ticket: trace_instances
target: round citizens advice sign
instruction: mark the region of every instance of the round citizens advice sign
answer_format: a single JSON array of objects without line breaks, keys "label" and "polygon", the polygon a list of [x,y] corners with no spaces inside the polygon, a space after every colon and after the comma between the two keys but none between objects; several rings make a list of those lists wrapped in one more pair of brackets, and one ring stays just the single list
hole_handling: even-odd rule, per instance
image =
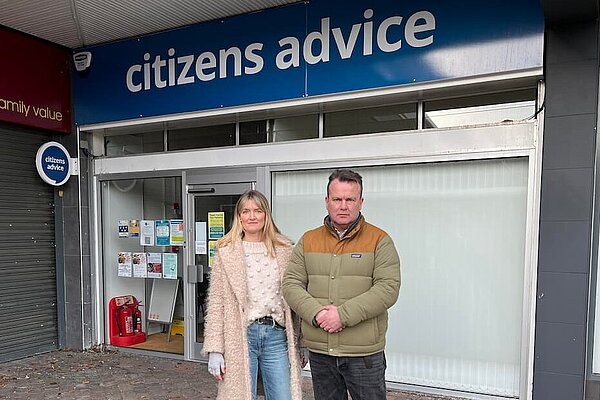
[{"label": "round citizens advice sign", "polygon": [[36,164],[37,170],[41,178],[47,183],[54,186],[59,186],[65,183],[69,178],[71,174],[70,155],[64,146],[57,142],[52,142],[44,143],[38,150],[36,156]]}]

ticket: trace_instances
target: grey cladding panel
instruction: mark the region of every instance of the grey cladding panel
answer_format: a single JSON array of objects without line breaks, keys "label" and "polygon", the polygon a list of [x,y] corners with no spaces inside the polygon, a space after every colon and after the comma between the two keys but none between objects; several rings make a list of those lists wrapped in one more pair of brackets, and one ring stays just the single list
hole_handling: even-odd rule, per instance
[{"label": "grey cladding panel", "polygon": [[[552,64],[594,59],[598,57],[597,50],[596,28],[595,23],[577,23],[565,28],[558,26],[550,26],[547,30],[547,64]],[[591,4],[593,0],[588,0]]]},{"label": "grey cladding panel", "polygon": [[593,172],[591,168],[581,169],[544,170],[542,174],[541,221],[559,221],[572,220],[589,221],[591,217],[592,201],[592,188]]},{"label": "grey cladding panel", "polygon": [[543,169],[573,168],[590,168],[594,166],[595,148],[596,124],[596,114],[583,114],[570,116],[547,118],[545,122],[545,127],[543,151],[544,152]]},{"label": "grey cladding panel", "polygon": [[534,377],[534,391],[533,400],[576,400],[583,399],[583,377],[579,375],[572,375],[545,373],[536,373]]},{"label": "grey cladding panel", "polygon": [[597,69],[596,60],[590,60],[588,61],[576,62],[553,65],[548,65],[546,69],[547,88],[546,97],[546,116],[550,117],[583,114],[595,114],[597,105],[596,99],[597,91]]},{"label": "grey cladding panel", "polygon": [[588,274],[560,273],[551,273],[545,272],[539,274],[538,283],[537,320],[545,322],[554,322],[585,325],[586,320]]},{"label": "grey cladding panel", "polygon": [[563,374],[583,374],[585,362],[585,335],[586,331],[584,325],[558,323],[538,322],[537,327],[535,349],[535,366],[536,374],[544,372],[548,373]]},{"label": "grey cladding panel", "polygon": [[539,267],[540,272],[554,272],[589,273],[590,267],[589,263],[590,245],[591,225],[589,221],[551,221],[540,223],[540,234]]}]

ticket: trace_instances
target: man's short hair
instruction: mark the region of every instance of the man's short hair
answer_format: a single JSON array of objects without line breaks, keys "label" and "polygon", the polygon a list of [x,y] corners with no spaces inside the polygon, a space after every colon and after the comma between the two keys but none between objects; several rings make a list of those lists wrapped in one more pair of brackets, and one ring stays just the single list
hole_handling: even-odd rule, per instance
[{"label": "man's short hair", "polygon": [[362,199],[362,191],[363,187],[362,180],[362,176],[359,174],[349,169],[335,169],[329,177],[327,188],[327,196],[329,196],[329,188],[332,181],[337,180],[341,182],[354,182],[358,184],[360,188],[360,195]]}]

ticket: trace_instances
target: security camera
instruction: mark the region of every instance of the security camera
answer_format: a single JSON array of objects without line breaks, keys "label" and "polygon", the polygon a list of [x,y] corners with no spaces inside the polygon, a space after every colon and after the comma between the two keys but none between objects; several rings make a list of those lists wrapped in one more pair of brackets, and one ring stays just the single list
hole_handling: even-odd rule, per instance
[{"label": "security camera", "polygon": [[76,70],[79,72],[83,72],[90,67],[92,55],[91,52],[87,51],[82,51],[84,52],[78,52],[73,54],[73,58]]}]

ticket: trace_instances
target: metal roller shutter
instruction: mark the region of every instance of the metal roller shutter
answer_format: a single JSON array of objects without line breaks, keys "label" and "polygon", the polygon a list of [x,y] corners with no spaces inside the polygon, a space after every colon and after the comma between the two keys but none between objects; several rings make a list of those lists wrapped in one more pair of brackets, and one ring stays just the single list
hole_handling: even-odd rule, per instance
[{"label": "metal roller shutter", "polygon": [[0,361],[5,361],[55,349],[58,344],[54,206],[54,189],[43,182],[37,173],[35,165],[35,157],[38,147],[49,140],[48,135],[12,130],[0,127],[0,327]]}]

